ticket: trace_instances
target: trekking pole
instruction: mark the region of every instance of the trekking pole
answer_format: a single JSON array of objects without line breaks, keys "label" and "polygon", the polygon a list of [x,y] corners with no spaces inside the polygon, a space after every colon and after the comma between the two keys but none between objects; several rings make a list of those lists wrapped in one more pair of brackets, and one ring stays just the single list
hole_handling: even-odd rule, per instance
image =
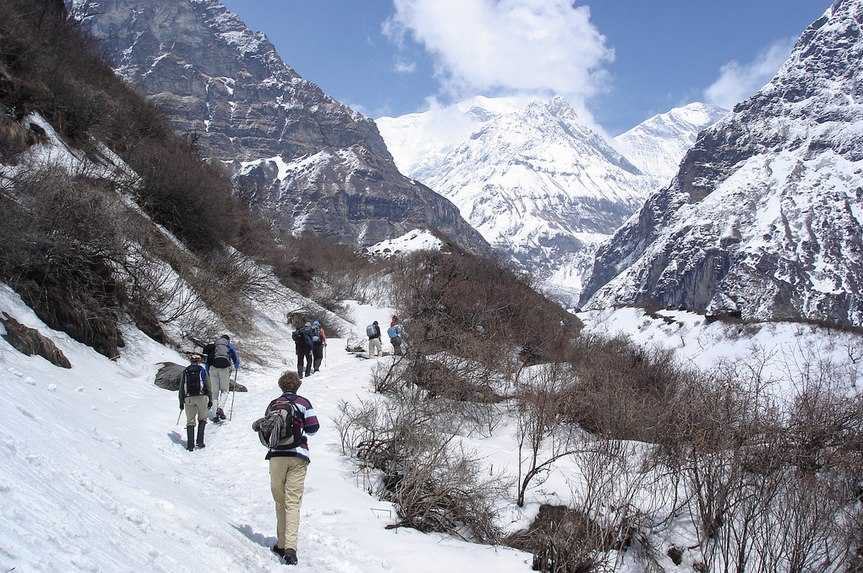
[{"label": "trekking pole", "polygon": [[236,367],[235,369],[234,384],[231,390],[232,396],[231,401],[231,405],[229,411],[229,421],[233,420],[232,419],[232,415],[236,390],[237,382],[238,369]]},{"label": "trekking pole", "polygon": [[183,410],[180,410],[180,413],[178,415],[177,422],[176,420],[175,426],[178,425],[183,412]]}]

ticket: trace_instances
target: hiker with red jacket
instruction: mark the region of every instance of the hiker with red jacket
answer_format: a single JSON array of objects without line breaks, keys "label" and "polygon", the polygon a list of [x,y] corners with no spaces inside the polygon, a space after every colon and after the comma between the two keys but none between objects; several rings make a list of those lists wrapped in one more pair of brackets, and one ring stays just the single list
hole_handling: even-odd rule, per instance
[{"label": "hiker with red jacket", "polygon": [[297,565],[297,547],[300,511],[307,468],[310,461],[307,435],[314,435],[320,427],[313,407],[309,400],[296,393],[302,382],[296,372],[286,370],[279,379],[278,384],[283,394],[269,403],[263,418],[255,421],[252,428],[259,433],[260,440],[269,448],[266,457],[269,462],[272,495],[274,499],[277,525],[277,541],[271,550],[283,559],[286,564]]}]

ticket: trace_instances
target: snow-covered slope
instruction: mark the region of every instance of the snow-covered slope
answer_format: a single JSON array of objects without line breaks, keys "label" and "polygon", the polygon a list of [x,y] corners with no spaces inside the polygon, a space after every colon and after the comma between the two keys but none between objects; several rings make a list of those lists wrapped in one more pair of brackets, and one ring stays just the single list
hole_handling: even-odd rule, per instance
[{"label": "snow-covered slope", "polygon": [[434,250],[440,250],[443,245],[442,241],[432,233],[426,230],[415,230],[397,238],[380,242],[368,248],[367,252],[375,257],[386,258],[397,255],[413,253],[417,251]]},{"label": "snow-covered slope", "polygon": [[[293,346],[284,328],[260,315],[258,324],[275,342],[272,367],[240,373],[239,380],[250,392],[236,395],[232,421],[220,427],[207,426],[207,449],[188,453],[182,448],[176,394],[157,388],[152,382],[157,362],[183,359],[132,328],[123,331],[127,346],[116,363],[44,325],[9,288],[0,285],[0,309],[50,337],[73,363],[71,371],[56,367],[39,357],[25,357],[0,338],[0,365],[4,371],[4,398],[0,404],[0,570],[28,572],[141,571],[173,573],[207,571],[285,571],[268,549],[274,542],[275,524],[265,451],[249,427],[278,392],[276,379],[292,360]],[[326,368],[305,382],[301,392],[312,401],[321,420],[321,430],[311,441],[312,458],[303,503],[299,545],[300,571],[319,573],[478,571],[518,572],[528,570],[529,556],[513,550],[470,544],[439,535],[427,535],[411,530],[385,530],[394,518],[393,507],[365,493],[349,461],[341,455],[335,421],[340,400],[369,392],[367,380],[377,361],[360,361],[345,352],[339,340],[330,342]],[[364,312],[362,319],[388,320],[387,312]]]},{"label": "snow-covered slope", "polygon": [[703,315],[685,311],[665,310],[650,314],[639,308],[623,307],[622,308],[587,311],[577,314],[584,324],[584,333],[605,337],[624,335],[640,347],[672,349],[680,362],[701,371],[708,371],[724,363],[732,364],[743,368],[750,367],[757,368],[765,382],[770,384],[770,391],[781,400],[792,400],[797,390],[794,386],[795,381],[805,379],[804,370],[815,364],[830,364],[842,372],[849,390],[856,393],[863,387],[863,367],[858,356],[863,352],[863,334],[785,322],[774,322],[745,325],[720,321],[709,322]]},{"label": "snow-covered slope", "polygon": [[695,102],[652,117],[614,138],[613,144],[624,156],[644,173],[657,179],[661,186],[667,185],[677,172],[680,162],[686,153],[694,144],[699,132],[713,124],[727,114],[728,110],[704,103]]},{"label": "snow-covered slope", "polygon": [[397,161],[409,175],[427,184],[456,204],[463,216],[494,246],[511,255],[546,282],[546,287],[563,295],[577,296],[592,253],[598,243],[607,237],[639,206],[651,189],[651,179],[643,175],[586,122],[566,101],[558,97],[548,101],[476,98],[446,109],[379,120],[379,126]]},{"label": "snow-covered slope", "polygon": [[774,78],[751,98],[736,106],[733,113],[701,133],[694,148],[688,152],[672,185],[654,194],[639,212],[599,250],[590,281],[581,299],[593,308],[624,304],[655,304],[721,313],[741,313],[746,318],[821,319],[863,325],[863,93],[863,0],[839,0],[801,35],[791,54]]}]

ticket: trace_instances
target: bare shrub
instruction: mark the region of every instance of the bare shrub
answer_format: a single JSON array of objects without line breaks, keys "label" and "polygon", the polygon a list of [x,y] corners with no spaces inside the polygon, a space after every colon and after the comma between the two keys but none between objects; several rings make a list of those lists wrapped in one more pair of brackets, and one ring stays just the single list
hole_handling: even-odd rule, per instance
[{"label": "bare shrub", "polygon": [[527,530],[520,531],[507,537],[505,541],[506,545],[533,553],[532,571],[568,573],[589,573],[600,570],[608,552],[616,545],[614,532],[606,528],[578,510],[563,506],[541,505],[537,516]]},{"label": "bare shrub", "polygon": [[38,141],[36,134],[30,130],[25,128],[19,123],[15,121],[10,117],[4,117],[0,111],[0,163],[11,164],[15,164],[15,158],[20,154]]},{"label": "bare shrub", "polygon": [[141,142],[129,157],[130,164],[140,178],[132,189],[138,203],[158,222],[174,233],[194,250],[205,253],[213,251],[235,240],[238,232],[237,213],[241,210],[232,197],[230,182],[225,173],[215,166],[203,163],[192,148],[182,142],[159,139],[149,139]]},{"label": "bare shrub", "polygon": [[124,290],[115,273],[116,264],[125,257],[118,220],[119,207],[102,191],[86,183],[72,180],[64,173],[49,169],[24,172],[11,183],[15,198],[3,197],[0,212],[0,240],[4,246],[3,255],[0,259],[0,276],[14,288],[45,323],[58,330],[64,331],[78,341],[89,345],[108,357],[116,357],[123,342],[117,325],[125,298]]},{"label": "bare shrub", "polygon": [[377,492],[382,498],[394,503],[399,520],[387,527],[410,527],[426,532],[442,532],[483,543],[494,543],[501,533],[497,525],[496,499],[505,492],[506,484],[500,476],[485,476],[480,464],[458,446],[456,435],[442,432],[450,422],[446,415],[435,409],[432,402],[423,400],[422,390],[406,388],[388,402],[362,402],[357,405],[341,404],[341,415],[337,421],[343,450],[352,454],[365,466],[382,472],[380,487]]},{"label": "bare shrub", "polygon": [[518,481],[517,506],[522,507],[525,502],[525,493],[532,482],[541,480],[543,476],[547,475],[554,463],[560,459],[581,451],[581,443],[576,438],[576,428],[569,424],[559,401],[560,396],[568,394],[574,380],[568,368],[560,363],[538,367],[540,371],[521,384],[518,390],[517,409]]},{"label": "bare shrub", "polygon": [[401,315],[407,322],[412,347],[421,353],[428,354],[444,351],[480,362],[499,371],[511,371],[518,367],[515,354],[508,356],[509,348],[521,353],[524,360],[544,360],[561,355],[571,337],[580,325],[577,318],[565,312],[561,307],[538,294],[524,281],[492,260],[478,258],[464,253],[446,253],[426,251],[412,255],[393,269],[393,298]]}]

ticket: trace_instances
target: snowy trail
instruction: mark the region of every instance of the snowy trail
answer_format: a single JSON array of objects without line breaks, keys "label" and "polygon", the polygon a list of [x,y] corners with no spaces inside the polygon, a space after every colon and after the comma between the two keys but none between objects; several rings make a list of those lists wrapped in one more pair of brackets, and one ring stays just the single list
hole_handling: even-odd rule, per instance
[{"label": "snowy trail", "polygon": [[[331,340],[324,369],[304,381],[300,393],[311,400],[321,421],[321,431],[310,439],[312,459],[308,474],[302,512],[300,543],[301,570],[344,572],[389,571],[441,571],[441,562],[433,559],[416,560],[416,555],[446,549],[445,562],[457,555],[459,564],[455,570],[524,571],[524,556],[509,550],[499,550],[462,543],[443,536],[420,534],[411,530],[386,531],[383,527],[396,517],[391,506],[367,494],[350,461],[342,456],[335,422],[339,400],[349,400],[370,392],[369,375],[379,361],[359,359],[345,352],[342,340]],[[279,371],[265,371],[248,377],[249,394],[238,395],[233,422],[215,429],[209,442],[212,446],[200,453],[204,475],[230,500],[222,517],[225,523],[253,543],[261,555],[255,562],[265,570],[271,561],[268,549],[275,542],[272,503],[269,493],[269,481],[263,448],[250,428],[252,421],[261,415],[266,404],[279,393],[274,382]],[[235,565],[248,567],[248,562],[238,561]]]},{"label": "snowy trail", "polygon": [[[38,357],[24,357],[0,338],[0,373],[4,399],[0,401],[0,572],[107,572],[144,571],[174,573],[206,570],[263,572],[285,570],[269,550],[275,539],[275,524],[265,451],[249,426],[279,392],[275,383],[282,370],[293,365],[293,348],[285,330],[273,329],[274,367],[240,373],[240,381],[250,392],[237,394],[232,421],[219,427],[207,424],[207,448],[190,454],[182,448],[176,394],[156,388],[151,382],[157,361],[181,362],[183,358],[130,328],[124,334],[127,344],[121,359],[113,363],[63,334],[47,328],[8,288],[0,286],[0,308],[52,338],[73,364],[72,370],[59,369]],[[370,395],[370,374],[377,360],[359,360],[345,351],[343,340],[331,340],[324,370],[305,381],[300,393],[312,400],[321,421],[321,431],[311,439],[312,459],[303,503],[297,572],[321,573],[529,571],[529,556],[513,550],[468,544],[442,535],[425,535],[412,530],[385,530],[394,519],[392,507],[365,492],[350,460],[341,455],[335,423],[339,401]],[[387,309],[359,308],[354,313],[362,325],[371,314],[384,321]]]}]

